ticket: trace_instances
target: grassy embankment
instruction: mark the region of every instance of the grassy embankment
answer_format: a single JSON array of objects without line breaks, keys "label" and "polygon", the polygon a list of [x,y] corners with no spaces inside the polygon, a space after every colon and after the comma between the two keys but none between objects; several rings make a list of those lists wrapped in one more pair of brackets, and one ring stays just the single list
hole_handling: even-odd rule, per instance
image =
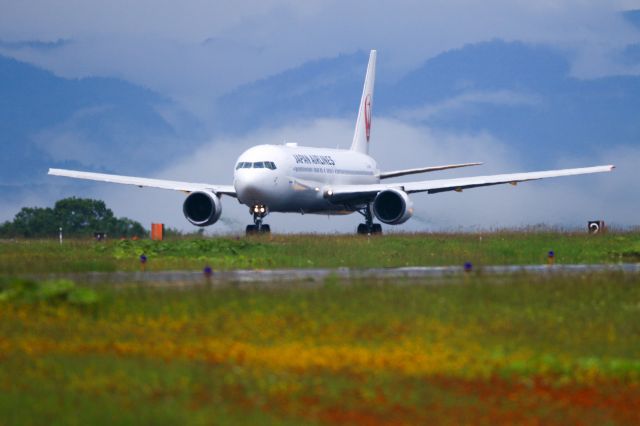
[{"label": "grassy embankment", "polygon": [[451,285],[409,285],[405,282],[339,283],[331,279],[318,288],[289,285],[277,289],[239,288],[173,290],[138,287],[102,288],[80,291],[69,286],[0,284],[0,339],[0,418],[3,424],[458,424],[640,424],[640,276],[636,274],[592,274],[581,276],[453,277]]},{"label": "grassy embankment", "polygon": [[61,246],[55,241],[0,241],[0,274],[96,271],[134,270],[140,269],[139,257],[143,252],[148,257],[147,270],[190,269],[201,269],[207,264],[217,269],[311,267],[386,267],[460,264],[470,261],[477,265],[502,264],[545,264],[548,251],[554,249],[557,263],[599,263],[638,262],[640,258],[640,232],[611,233],[593,236],[582,233],[544,232],[494,232],[490,233],[430,234],[393,234],[380,237],[305,235],[244,238],[179,239],[161,242],[145,241],[111,241],[104,243],[89,241],[65,241]]}]

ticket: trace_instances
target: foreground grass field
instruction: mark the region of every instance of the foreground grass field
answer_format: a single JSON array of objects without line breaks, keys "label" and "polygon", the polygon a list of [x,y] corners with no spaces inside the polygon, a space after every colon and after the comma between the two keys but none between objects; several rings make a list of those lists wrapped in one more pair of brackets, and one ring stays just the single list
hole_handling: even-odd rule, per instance
[{"label": "foreground grass field", "polygon": [[0,287],[0,423],[7,424],[399,424],[640,424],[640,275],[603,273],[580,276],[451,277],[443,286],[426,281],[364,282],[339,282],[331,278],[321,285],[292,285],[178,289],[139,287],[79,287],[63,282],[42,285],[6,280]]},{"label": "foreground grass field", "polygon": [[477,265],[500,264],[545,264],[549,250],[554,250],[557,263],[607,263],[640,261],[640,232],[619,232],[593,236],[584,233],[548,232],[492,232],[488,233],[432,234],[393,234],[380,237],[310,235],[275,236],[262,238],[232,238],[186,239],[160,242],[148,241],[111,241],[104,243],[89,241],[66,241],[61,245],[56,241],[37,241],[29,240],[0,242],[0,274],[133,270],[140,270],[140,255],[145,254],[148,260],[145,267],[149,270],[186,269],[201,269],[207,264],[216,269],[254,268],[318,267],[389,267],[463,264],[469,260]]}]

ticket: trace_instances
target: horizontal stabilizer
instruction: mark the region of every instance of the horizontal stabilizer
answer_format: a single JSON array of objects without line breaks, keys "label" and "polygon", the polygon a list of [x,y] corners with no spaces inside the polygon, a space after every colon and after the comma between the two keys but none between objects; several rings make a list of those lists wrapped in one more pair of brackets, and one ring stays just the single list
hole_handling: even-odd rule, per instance
[{"label": "horizontal stabilizer", "polygon": [[473,163],[467,163],[448,165],[408,169],[386,172],[380,173],[379,178],[384,179],[407,175],[414,174],[425,173],[444,170],[465,167],[481,165],[484,163],[478,162]]}]

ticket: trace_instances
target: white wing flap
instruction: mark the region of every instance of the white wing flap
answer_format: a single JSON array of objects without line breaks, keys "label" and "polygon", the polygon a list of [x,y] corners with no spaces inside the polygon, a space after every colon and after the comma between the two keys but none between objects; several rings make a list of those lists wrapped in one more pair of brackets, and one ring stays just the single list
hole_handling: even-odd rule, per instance
[{"label": "white wing flap", "polygon": [[397,171],[381,172],[379,176],[380,179],[384,179],[412,174],[425,173],[450,169],[473,166],[481,165],[484,163],[478,162],[472,163],[467,163],[447,165],[418,168],[398,170]]},{"label": "white wing flap", "polygon": [[195,183],[167,180],[136,177],[108,174],[59,169],[49,169],[49,175],[96,181],[138,186],[139,187],[147,187],[188,192],[207,190],[212,191],[218,194],[223,194],[235,197],[236,195],[235,188],[230,185],[215,185],[203,183]]},{"label": "white wing flap", "polygon": [[530,180],[606,172],[612,171],[616,166],[610,165],[590,167],[519,173],[435,180],[401,183],[362,185],[341,185],[325,189],[327,198],[338,203],[352,201],[363,201],[372,200],[378,192],[388,189],[398,189],[409,193],[422,192],[435,193],[449,191],[460,191],[465,189],[509,183],[513,184]]}]

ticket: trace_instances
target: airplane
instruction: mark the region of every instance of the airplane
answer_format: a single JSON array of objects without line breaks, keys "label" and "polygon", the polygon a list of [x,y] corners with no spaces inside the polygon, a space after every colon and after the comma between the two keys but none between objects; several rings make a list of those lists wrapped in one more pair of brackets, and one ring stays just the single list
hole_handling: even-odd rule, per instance
[{"label": "airplane", "polygon": [[357,226],[357,234],[378,234],[382,232],[381,223],[374,223],[374,217],[384,224],[397,225],[404,223],[412,217],[414,209],[410,194],[424,192],[431,194],[504,184],[510,184],[547,178],[607,172],[613,171],[614,165],[606,165],[567,169],[445,179],[387,183],[382,180],[407,175],[481,165],[477,162],[425,167],[382,172],[369,154],[376,57],[376,50],[371,50],[353,138],[350,149],[334,149],[298,146],[295,142],[281,145],[257,145],[240,154],[235,166],[233,185],[185,182],[59,169],[49,169],[48,175],[180,191],[187,193],[183,206],[184,217],[192,224],[199,227],[212,226],[220,218],[222,210],[221,196],[234,197],[249,208],[254,222],[246,227],[247,234],[270,232],[270,226],[263,220],[270,212],[334,215],[360,213],[365,220]]}]

